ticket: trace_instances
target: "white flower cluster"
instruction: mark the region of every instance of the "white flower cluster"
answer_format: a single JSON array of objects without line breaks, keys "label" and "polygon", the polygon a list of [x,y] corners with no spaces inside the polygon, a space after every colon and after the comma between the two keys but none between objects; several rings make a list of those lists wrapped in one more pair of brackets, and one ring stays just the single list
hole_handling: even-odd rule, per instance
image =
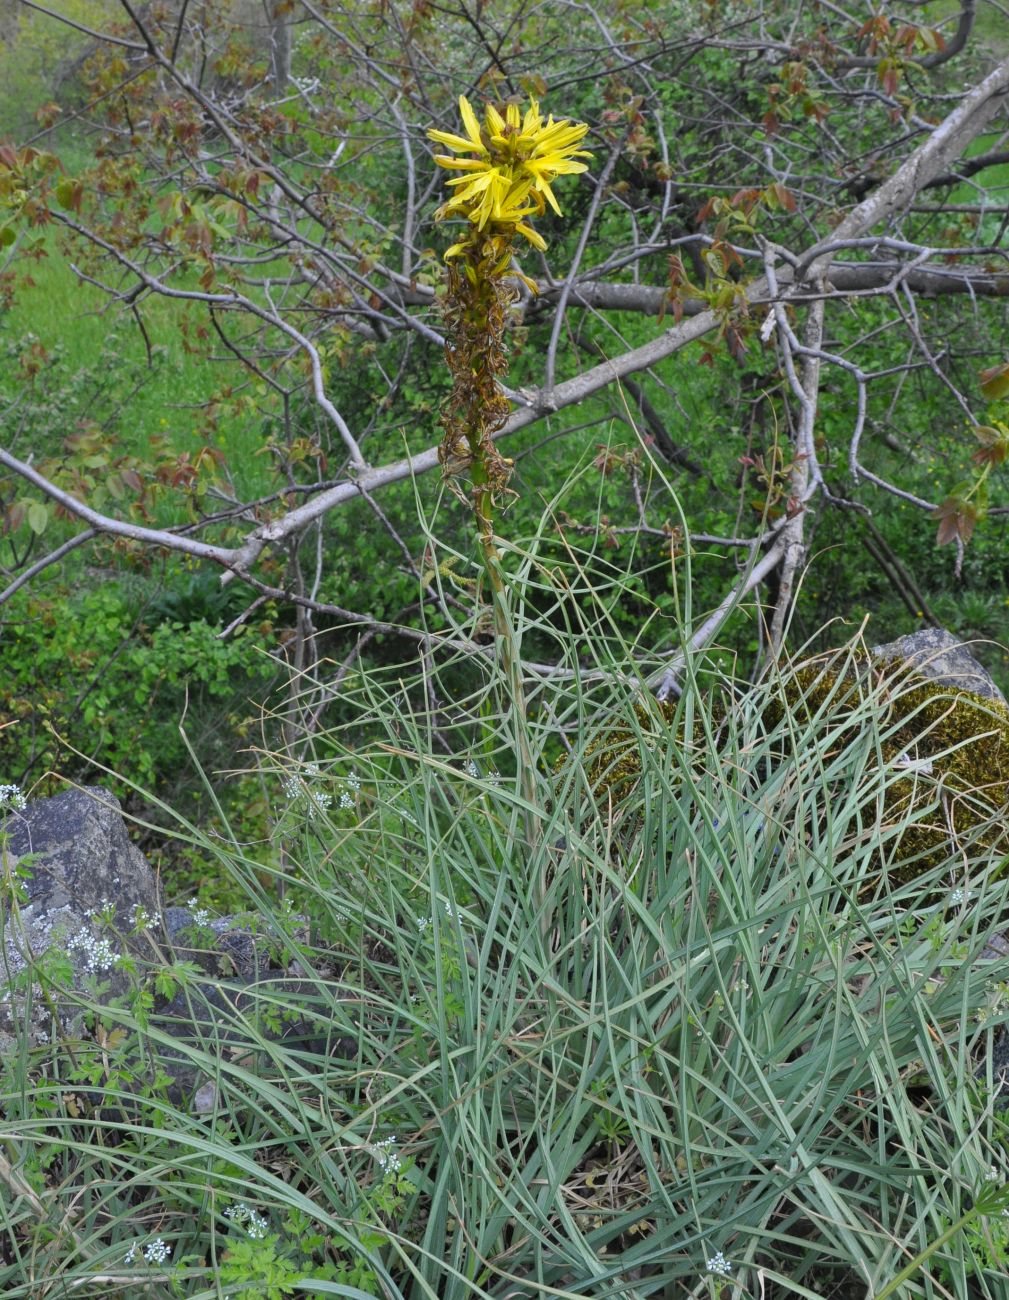
[{"label": "white flower cluster", "polygon": [[401,1159],[394,1149],[396,1138],[392,1136],[381,1141],[373,1146],[372,1153],[377,1163],[384,1173],[395,1173],[401,1169]]},{"label": "white flower cluster", "polygon": [[240,1202],[224,1210],[224,1216],[232,1221],[236,1226],[244,1227],[249,1237],[260,1240],[264,1237],[269,1226],[268,1219],[260,1214],[244,1202]]},{"label": "white flower cluster", "polygon": [[706,1268],[708,1272],[721,1276],[727,1277],[731,1275],[732,1269],[732,1265],[722,1252],[718,1251],[706,1261]]},{"label": "white flower cluster", "polygon": [[299,773],[292,773],[283,780],[283,792],[292,805],[303,805],[309,821],[318,814],[328,809],[332,801],[332,796],[325,792],[308,788],[307,782],[321,777],[321,771],[316,763],[307,763]]},{"label": "white flower cluster", "polygon": [[209,927],[213,919],[211,912],[208,910],[199,906],[197,899],[193,898],[188,901],[187,906],[190,912],[192,924],[198,927]]},{"label": "white flower cluster", "polygon": [[[171,1246],[164,1242],[162,1238],[158,1237],[143,1249],[143,1258],[148,1263],[165,1263],[171,1255]],[[138,1243],[133,1243],[124,1257],[124,1261],[128,1266],[138,1261]]]},{"label": "white flower cluster", "polygon": [[27,801],[19,786],[15,784],[0,784],[0,807],[7,807],[17,811],[24,811],[27,806]]},{"label": "white flower cluster", "polygon": [[80,955],[88,972],[93,973],[110,970],[119,964],[123,958],[115,950],[108,939],[103,936],[97,937],[86,929],[81,929],[68,941],[67,948],[69,955]]},{"label": "white flower cluster", "polygon": [[950,906],[958,906],[969,900],[972,895],[972,891],[961,887],[957,887],[951,891],[948,902]]},{"label": "white flower cluster", "polygon": [[361,789],[361,783],[359,777],[353,772],[346,778],[345,787],[340,796],[339,807],[344,810],[353,810],[356,806],[356,801]]},{"label": "white flower cluster", "polygon": [[155,924],[155,918],[150,915],[145,907],[138,904],[135,909],[133,920],[134,925],[137,930],[150,930]]},{"label": "white flower cluster", "polygon": [[[416,923],[419,931],[425,932],[432,923],[431,918],[424,916],[420,916],[416,918]],[[446,917],[449,921],[455,920],[458,914],[449,902],[445,899],[443,906]]]}]

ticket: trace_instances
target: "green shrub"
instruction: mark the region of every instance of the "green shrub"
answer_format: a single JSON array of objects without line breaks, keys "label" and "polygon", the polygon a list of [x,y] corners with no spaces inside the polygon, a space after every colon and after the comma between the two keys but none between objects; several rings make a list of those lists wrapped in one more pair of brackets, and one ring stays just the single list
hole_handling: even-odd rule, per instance
[{"label": "green shrub", "polygon": [[219,628],[201,618],[191,622],[163,621],[149,628],[146,605],[127,598],[123,583],[109,582],[76,596],[62,589],[17,594],[5,608],[0,641],[5,667],[0,703],[6,725],[0,733],[0,766],[23,782],[44,778],[48,772],[79,780],[94,780],[107,767],[134,781],[181,798],[187,786],[177,778],[191,763],[178,726],[183,717],[193,748],[204,764],[232,766],[236,749],[258,711],[249,700],[264,695],[275,675],[276,667],[251,634],[242,632],[222,642]]}]

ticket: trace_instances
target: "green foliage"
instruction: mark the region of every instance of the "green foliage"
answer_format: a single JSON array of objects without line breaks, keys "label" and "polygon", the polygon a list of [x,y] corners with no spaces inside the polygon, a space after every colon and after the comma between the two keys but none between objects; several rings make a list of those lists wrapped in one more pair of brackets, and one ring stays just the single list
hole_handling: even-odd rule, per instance
[{"label": "green foliage", "polygon": [[[46,113],[46,106],[53,101],[60,75],[86,45],[86,37],[22,6],[14,6],[0,34],[0,83],[5,88],[0,100],[0,139],[25,131],[35,124],[36,116],[41,110],[41,120],[53,120],[59,113]],[[66,7],[60,12],[73,22],[100,27],[114,17],[115,5],[104,0],[67,0]]]},{"label": "green foliage", "polygon": [[127,599],[123,585],[112,582],[74,596],[58,589],[42,593],[19,592],[8,605],[0,636],[6,668],[0,703],[9,725],[0,732],[0,762],[7,773],[41,776],[48,770],[94,778],[94,765],[123,772],[133,780],[151,783],[188,766],[188,753],[179,732],[179,717],[190,715],[189,730],[198,753],[209,762],[230,753],[255,713],[249,697],[263,695],[274,675],[274,666],[249,633],[221,641],[218,627],[204,620],[147,622],[148,608]]}]

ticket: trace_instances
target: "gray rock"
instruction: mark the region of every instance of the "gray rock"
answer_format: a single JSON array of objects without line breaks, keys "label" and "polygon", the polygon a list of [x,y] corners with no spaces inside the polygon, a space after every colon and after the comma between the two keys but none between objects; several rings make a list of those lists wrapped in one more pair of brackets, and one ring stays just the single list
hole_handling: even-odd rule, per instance
[{"label": "gray rock", "polygon": [[[191,1097],[191,1107],[198,1113],[212,1107],[216,1086],[185,1048],[196,1049],[214,1059],[232,1060],[237,1051],[247,1069],[269,1060],[269,1049],[250,1050],[250,1039],[270,1043],[282,1041],[287,1049],[349,1061],[357,1056],[357,1041],[334,1031],[330,1009],[319,1001],[317,983],[286,967],[282,946],[259,930],[260,918],[253,916],[231,916],[199,923],[188,908],[167,908],[163,920],[174,958],[199,967],[207,978],[189,978],[169,1001],[160,1001],[151,1018],[151,1026],[171,1035],[179,1043],[180,1051],[162,1045],[158,1053],[160,1064],[173,1076],[168,1097],[177,1103]],[[307,940],[307,924],[299,917],[294,937]]]},{"label": "gray rock", "polygon": [[269,968],[268,942],[257,930],[255,917],[230,916],[212,919],[205,924],[194,924],[194,914],[189,908],[169,907],[164,912],[163,921],[165,933],[176,958],[194,962],[212,976],[253,981]]},{"label": "gray rock", "polygon": [[[2,903],[3,941],[0,950],[0,1051],[12,1045],[27,1020],[29,1041],[34,1045],[47,1040],[52,1031],[52,1009],[40,996],[41,988],[31,980],[31,966],[57,956],[70,960],[72,988],[104,1005],[129,993],[136,981],[125,958],[151,954],[147,930],[161,916],[158,883],[143,854],[130,842],[117,798],[101,788],[71,789],[6,816],[0,831],[5,840],[6,879],[18,882],[4,892]],[[83,1013],[69,1000],[55,1007],[64,1033],[78,1033]]]},{"label": "gray rock", "polygon": [[[169,1096],[178,1102],[192,1095],[197,1111],[212,1104],[205,1059],[234,1059],[237,1052],[250,1070],[270,1055],[263,1048],[249,1056],[249,1041],[263,1045],[281,1039],[292,1049],[349,1060],[356,1052],[356,1041],[335,1034],[327,1004],[320,1006],[317,981],[308,969],[287,968],[283,942],[260,931],[261,918],[250,916],[209,919],[184,907],[162,910],[158,882],[142,853],[130,842],[118,800],[102,788],[70,790],[12,813],[3,820],[5,877],[12,883],[0,897],[3,930],[0,951],[0,1052],[26,1040],[31,1047],[47,1042],[56,1031],[74,1038],[84,1033],[84,1005],[130,1004],[149,970],[186,963],[173,996],[159,999],[149,1017],[153,1034],[142,1033],[144,1056],[138,1047],[138,1083],[155,1063],[173,1078]],[[64,963],[57,982],[68,991],[53,1003],[51,985],[45,997],[37,972],[47,961]],[[177,1049],[164,1041],[165,1034],[178,1043]]]},{"label": "gray rock", "polygon": [[885,644],[871,647],[873,657],[884,662],[902,660],[913,666],[917,673],[940,684],[971,692],[1005,706],[1007,700],[989,674],[970,652],[966,645],[945,629],[925,628]]}]

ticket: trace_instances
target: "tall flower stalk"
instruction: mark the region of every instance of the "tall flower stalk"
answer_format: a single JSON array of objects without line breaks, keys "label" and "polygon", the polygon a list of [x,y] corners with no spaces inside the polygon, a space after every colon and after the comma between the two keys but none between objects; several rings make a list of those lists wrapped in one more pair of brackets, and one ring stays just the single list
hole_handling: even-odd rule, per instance
[{"label": "tall flower stalk", "polygon": [[[462,218],[466,225],[459,239],[447,250],[446,355],[454,386],[442,412],[445,436],[440,448],[440,461],[455,493],[472,506],[493,603],[495,632],[510,691],[523,791],[531,805],[534,790],[532,757],[529,753],[518,642],[509,611],[505,578],[494,538],[494,508],[507,492],[512,464],[499,453],[493,439],[506,422],[510,407],[499,382],[507,370],[506,329],[508,309],[517,296],[519,280],[535,293],[538,287],[512,261],[518,237],[539,251],[546,250],[546,242],[528,221],[550,208],[561,215],[552,187],[558,176],[585,172],[588,153],[577,148],[589,128],[584,124],[544,119],[534,99],[524,113],[512,102],[501,111],[488,103],[482,124],[464,95],[458,103],[465,135],[430,129],[428,138],[452,151],[434,156],[437,164],[459,174],[446,181],[453,194],[436,214],[436,220]],[[468,494],[459,480],[469,479]]]}]

